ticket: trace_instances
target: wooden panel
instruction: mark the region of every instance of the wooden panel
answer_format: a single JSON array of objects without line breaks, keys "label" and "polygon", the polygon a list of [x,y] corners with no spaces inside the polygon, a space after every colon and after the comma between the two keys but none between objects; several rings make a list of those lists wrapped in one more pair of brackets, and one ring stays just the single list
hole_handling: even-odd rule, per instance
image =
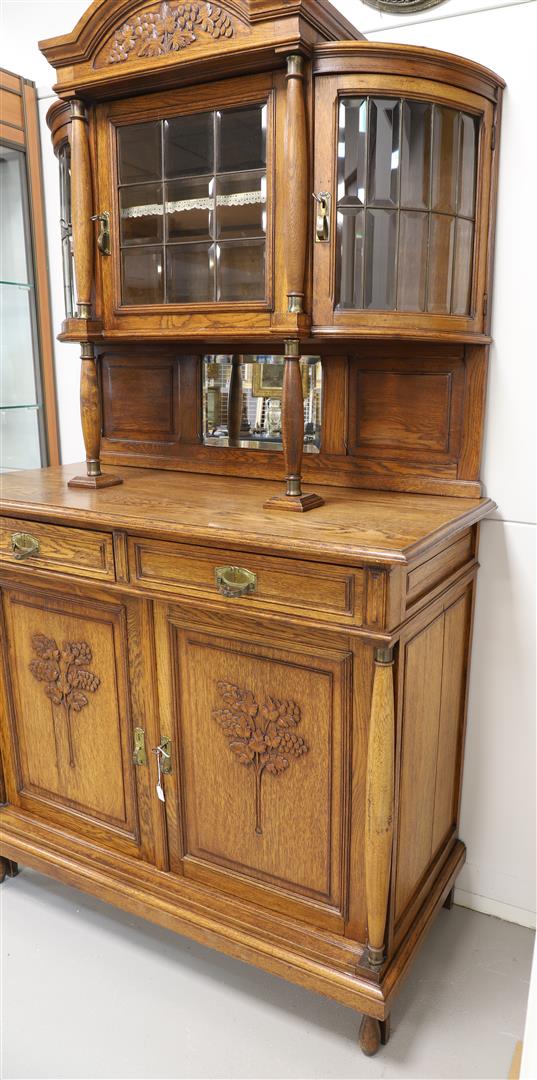
[{"label": "wooden panel", "polygon": [[445,614],[441,703],[437,757],[436,785],[433,820],[432,851],[433,857],[456,824],[462,725],[464,717],[465,695],[465,680],[467,660],[470,598],[466,592]]},{"label": "wooden panel", "polygon": [[16,750],[16,790],[9,790],[10,800],[44,819],[128,853],[138,854],[140,842],[133,771],[129,697],[126,680],[127,642],[125,609],[119,605],[76,601],[46,593],[5,590],[4,599],[12,704],[13,739]]},{"label": "wooden panel", "polygon": [[444,452],[448,451],[451,387],[451,376],[445,372],[426,376],[420,374],[393,371],[375,372],[360,372],[358,380],[359,409],[357,443],[361,448],[380,446],[387,448]]},{"label": "wooden panel", "polygon": [[443,614],[411,639],[406,647],[404,678],[402,756],[400,791],[398,864],[396,886],[396,916],[400,915],[409,901],[420,878],[427,868],[431,855],[431,838],[435,792],[436,756],[437,751],[442,679]]},{"label": "wooden panel", "polygon": [[381,462],[398,464],[380,466],[401,472],[405,466],[420,462],[425,473],[437,466],[449,466],[446,474],[456,476],[456,462],[460,450],[465,372],[462,352],[436,355],[400,356],[394,349],[392,357],[378,356],[352,359],[350,372],[349,441],[350,454],[364,458],[374,458],[377,469]]},{"label": "wooden panel", "polygon": [[20,567],[22,562],[15,558],[12,547],[12,535],[20,532],[29,534],[39,542],[39,553],[35,556],[24,559],[24,565],[59,571],[70,571],[84,577],[114,580],[115,575],[112,539],[110,534],[81,529],[77,529],[14,518],[2,518],[0,522],[0,562],[8,563]]},{"label": "wooden panel", "polygon": [[462,567],[473,557],[474,543],[472,532],[468,531],[447,548],[430,558],[414,569],[410,571],[407,577],[407,608],[430,592],[438,584]]},{"label": "wooden panel", "polygon": [[237,637],[233,623],[225,636],[184,626],[173,612],[167,618],[161,607],[157,627],[157,652],[160,659],[166,646],[171,670],[161,678],[161,724],[174,727],[174,737],[180,749],[178,807],[166,784],[172,869],[231,892],[238,892],[267,906],[297,914],[319,924],[342,929],[343,881],[346,863],[344,806],[348,797],[348,763],[350,655],[320,652],[317,645],[290,647],[262,625],[249,641],[245,629]]},{"label": "wooden panel", "polygon": [[215,569],[224,565],[241,565],[257,575],[257,585],[254,593],[242,598],[226,598],[231,610],[239,608],[265,610],[269,609],[295,611],[351,622],[361,622],[362,572],[342,567],[243,554],[233,551],[204,549],[140,538],[129,538],[128,544],[131,580],[144,587],[188,595],[198,594],[212,599],[220,597],[215,582]]},{"label": "wooden panel", "polygon": [[427,612],[418,617],[420,630],[407,630],[401,644],[402,727],[395,910],[395,920],[407,925],[409,910],[414,910],[428,874],[456,834],[465,705],[471,607],[471,592],[467,585],[461,584],[436,606],[434,619],[423,626]]},{"label": "wooden panel", "polygon": [[20,94],[21,90],[21,79],[19,76],[7,71],[3,69],[0,69],[0,84],[3,88],[17,92]]},{"label": "wooden panel", "polygon": [[105,354],[101,359],[102,367],[104,436],[110,438],[149,439],[156,441],[176,439],[176,411],[178,404],[178,378],[177,363],[171,358],[128,356],[110,356]]},{"label": "wooden panel", "polygon": [[23,131],[5,124],[0,121],[0,140],[7,142],[11,142],[23,147],[25,146],[25,136]]},{"label": "wooden panel", "polygon": [[24,128],[24,119],[21,93],[11,92],[9,89],[0,88],[0,118],[2,123],[22,129]]}]

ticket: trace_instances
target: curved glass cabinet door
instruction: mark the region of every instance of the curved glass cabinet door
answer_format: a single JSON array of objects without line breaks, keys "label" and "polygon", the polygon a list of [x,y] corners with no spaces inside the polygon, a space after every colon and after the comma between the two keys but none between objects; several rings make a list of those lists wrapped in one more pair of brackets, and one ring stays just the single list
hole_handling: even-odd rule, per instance
[{"label": "curved glass cabinet door", "polygon": [[[465,81],[460,71],[453,70],[453,85],[430,78],[426,59],[423,78],[418,68],[411,79],[401,72],[392,74],[383,55],[386,73],[372,75],[349,72],[315,78],[316,130],[325,134],[315,140],[314,185],[316,196],[328,195],[329,219],[324,235],[314,234],[313,323],[315,330],[395,332],[410,336],[430,332],[465,336],[483,333],[486,327],[489,251],[491,240],[491,193],[495,180],[493,149],[495,105],[485,82],[483,95],[456,83]],[[394,45],[394,72],[403,62]]]}]

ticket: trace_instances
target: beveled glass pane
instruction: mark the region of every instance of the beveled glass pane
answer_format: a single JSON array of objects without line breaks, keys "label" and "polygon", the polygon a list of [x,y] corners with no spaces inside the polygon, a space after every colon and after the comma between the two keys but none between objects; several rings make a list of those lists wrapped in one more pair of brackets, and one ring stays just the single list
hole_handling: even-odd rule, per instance
[{"label": "beveled glass pane", "polygon": [[366,212],[365,286],[364,307],[382,310],[392,310],[395,306],[395,264],[397,229],[397,212],[392,210],[374,210]]},{"label": "beveled glass pane", "polygon": [[217,299],[230,301],[234,300],[247,301],[265,299],[265,242],[261,240],[238,242],[227,242],[217,246],[218,255],[217,278]]},{"label": "beveled glass pane", "polygon": [[153,184],[149,185],[135,185],[120,189],[120,237],[122,245],[141,244],[145,245],[158,243],[162,241],[163,233],[163,189],[162,184]]},{"label": "beveled glass pane", "polygon": [[201,302],[214,300],[214,245],[204,244],[180,244],[168,246],[167,251],[167,302],[172,303]]},{"label": "beveled glass pane", "polygon": [[439,215],[431,214],[430,221],[428,284],[428,294],[427,311],[442,314],[449,314],[451,301],[451,285],[455,223],[455,219],[446,215]]},{"label": "beveled glass pane", "polygon": [[160,179],[162,167],[161,144],[161,121],[153,121],[148,123],[127,125],[117,128],[119,179],[120,184],[142,182]]},{"label": "beveled glass pane", "polygon": [[211,173],[214,169],[214,113],[210,112],[173,118],[164,121],[164,144],[165,176],[170,178]]},{"label": "beveled glass pane", "polygon": [[435,105],[433,121],[433,157],[432,180],[432,209],[453,213],[456,211],[457,198],[459,127],[459,112],[445,106]]},{"label": "beveled glass pane", "polygon": [[399,245],[397,287],[397,309],[403,311],[425,311],[425,305],[428,230],[428,214],[423,212],[401,211],[399,229]]},{"label": "beveled glass pane", "polygon": [[396,205],[398,200],[399,136],[399,124],[400,104],[399,100],[379,99],[372,98],[370,102],[369,161],[367,203],[373,206],[385,206]]},{"label": "beveled glass pane", "polygon": [[167,183],[166,215],[167,235],[168,240],[208,240],[212,238],[214,215],[214,178],[191,178]]},{"label": "beveled glass pane", "polygon": [[366,143],[367,121],[367,99],[346,98],[341,100],[339,110],[338,163],[338,201],[353,199],[362,205],[365,201]]},{"label": "beveled glass pane", "polygon": [[262,237],[266,232],[266,215],[267,195],[266,176],[246,173],[217,177],[217,218],[218,236],[223,238]]},{"label": "beveled glass pane", "polygon": [[0,309],[2,313],[2,320],[0,376],[0,406],[30,405],[37,402],[37,393],[34,363],[34,350],[32,330],[32,295],[28,288],[2,283],[0,287]]},{"label": "beveled glass pane", "polygon": [[138,248],[134,247],[124,249],[121,254],[122,260],[122,299],[124,304],[155,304],[162,303],[164,299],[163,272],[163,256],[161,247],[153,248]]},{"label": "beveled glass pane", "polygon": [[401,191],[400,198],[401,206],[416,209],[425,209],[429,208],[430,192],[432,107],[430,103],[415,101],[404,101],[402,115],[401,152]]},{"label": "beveled glass pane", "polygon": [[363,307],[362,288],[362,275],[365,213],[363,210],[339,209],[337,216],[338,244],[338,286],[339,306],[343,308],[359,308]]},{"label": "beveled glass pane", "polygon": [[453,315],[468,315],[470,310],[471,277],[473,248],[473,223],[465,219],[458,219],[456,225],[455,251],[453,275],[452,296],[451,309]]},{"label": "beveled glass pane", "polygon": [[218,156],[217,171],[222,172],[255,169],[263,169],[266,165],[266,142],[267,106],[254,105],[240,109],[223,110],[217,114],[218,148]]},{"label": "beveled glass pane", "polygon": [[478,119],[466,114],[460,114],[460,144],[458,213],[464,216],[473,217],[475,208],[476,166],[477,154]]},{"label": "beveled glass pane", "polygon": [[39,432],[39,410],[36,406],[32,408],[20,408],[0,409],[0,470],[15,469],[38,468],[42,465]]}]

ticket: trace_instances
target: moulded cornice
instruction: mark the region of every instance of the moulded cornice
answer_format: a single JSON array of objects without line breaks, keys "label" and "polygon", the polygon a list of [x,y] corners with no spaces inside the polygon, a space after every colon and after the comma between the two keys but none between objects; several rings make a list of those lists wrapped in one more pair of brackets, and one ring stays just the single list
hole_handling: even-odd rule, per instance
[{"label": "moulded cornice", "polygon": [[[56,68],[91,61],[115,31],[131,18],[158,7],[154,0],[94,0],[70,33],[39,42],[39,47],[49,62]],[[295,16],[302,19],[328,40],[345,38],[357,40],[363,37],[351,23],[326,0],[248,0],[225,0],[217,5],[247,26]],[[172,5],[180,4],[182,0],[171,0]]]}]

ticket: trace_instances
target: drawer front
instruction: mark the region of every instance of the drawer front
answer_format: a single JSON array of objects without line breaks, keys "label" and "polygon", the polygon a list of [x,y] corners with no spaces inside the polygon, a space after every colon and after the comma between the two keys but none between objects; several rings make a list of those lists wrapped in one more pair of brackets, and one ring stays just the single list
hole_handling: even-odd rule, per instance
[{"label": "drawer front", "polygon": [[[21,519],[3,518],[0,522],[0,563],[21,567],[30,566],[60,572],[69,572],[85,577],[101,580],[115,580],[114,559],[112,537],[106,533],[54,525],[49,525]],[[21,533],[37,542],[38,547],[34,554],[19,559],[13,547],[13,538]]]},{"label": "drawer front", "polygon": [[363,572],[352,568],[310,563],[296,560],[258,556],[221,550],[198,548],[161,541],[134,537],[128,539],[131,581],[151,590],[171,592],[177,595],[197,595],[213,599],[221,596],[215,577],[216,569],[226,566],[239,566],[251,572],[256,578],[254,590],[246,595],[226,598],[232,606],[304,614],[340,623],[361,624]]}]

